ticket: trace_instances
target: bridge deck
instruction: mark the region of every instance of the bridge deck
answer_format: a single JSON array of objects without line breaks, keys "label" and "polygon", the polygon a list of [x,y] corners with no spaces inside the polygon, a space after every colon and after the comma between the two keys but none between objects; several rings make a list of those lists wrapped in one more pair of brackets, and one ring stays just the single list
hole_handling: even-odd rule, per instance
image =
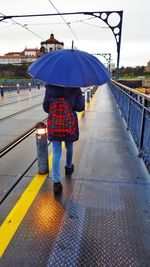
[{"label": "bridge deck", "polygon": [[[51,173],[47,178],[8,246],[1,259],[1,266],[23,267],[34,266],[34,267],[49,266],[57,267],[66,266],[115,267],[126,266],[143,267],[150,266],[150,236],[149,232],[150,226],[150,177],[142,161],[138,156],[137,150],[127,129],[107,84],[98,89],[91,103],[87,108],[85,115],[80,121],[80,141],[75,143],[74,150],[74,159],[75,171],[70,179],[65,176],[64,170],[65,160],[65,150],[63,153],[61,174],[62,172],[63,193],[61,197],[54,198],[52,188]],[[5,211],[10,202],[13,202],[14,195],[11,195],[3,204],[2,211]],[[31,180],[30,174],[25,177],[24,183]],[[19,184],[16,193],[20,190],[21,186]]]}]

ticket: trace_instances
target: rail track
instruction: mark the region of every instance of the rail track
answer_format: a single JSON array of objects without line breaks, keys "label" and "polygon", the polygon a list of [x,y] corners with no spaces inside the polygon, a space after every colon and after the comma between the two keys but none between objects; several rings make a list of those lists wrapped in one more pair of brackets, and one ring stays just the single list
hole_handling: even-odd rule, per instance
[{"label": "rail track", "polygon": [[[21,135],[15,139],[7,145],[3,147],[0,151],[0,158],[2,157],[16,146],[21,142],[27,138],[29,136],[36,130],[35,126],[29,129]],[[45,122],[47,121],[47,118],[46,118],[42,121]]]},{"label": "rail track", "polygon": [[1,122],[16,116],[27,111],[32,109],[36,107],[41,105],[41,103],[35,105],[22,110],[14,113],[5,117],[1,118],[0,121]]},{"label": "rail track", "polygon": [[[4,104],[0,105],[0,107],[2,107],[9,106],[9,105],[18,103],[18,101],[14,101],[14,102]],[[26,98],[19,100],[19,102],[21,102],[31,99],[29,98]],[[40,95],[32,96],[32,98],[35,98],[43,95],[45,94],[38,94]]]},{"label": "rail track", "polygon": [[[14,140],[9,144],[4,147],[0,150],[0,158],[4,156],[6,154],[16,146],[24,140],[33,133],[36,129],[37,128],[33,127],[31,128]],[[29,165],[30,166],[27,166],[26,170],[21,174],[19,176],[16,182],[13,183],[13,184],[4,195],[0,201],[0,205],[2,204],[9,195],[22,179],[26,173],[27,173],[37,160],[37,156]],[[47,118],[42,121],[46,123],[47,119]],[[49,145],[51,142],[48,143],[48,144]]]}]

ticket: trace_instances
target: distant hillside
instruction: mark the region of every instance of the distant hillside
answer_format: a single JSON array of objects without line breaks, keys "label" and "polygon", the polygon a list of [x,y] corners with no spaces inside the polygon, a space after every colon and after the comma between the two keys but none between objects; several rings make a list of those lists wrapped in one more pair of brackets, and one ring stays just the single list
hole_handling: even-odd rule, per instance
[{"label": "distant hillside", "polygon": [[30,78],[30,77],[27,71],[29,65],[27,64],[20,65],[4,64],[0,64],[0,79],[4,79],[17,78]]}]

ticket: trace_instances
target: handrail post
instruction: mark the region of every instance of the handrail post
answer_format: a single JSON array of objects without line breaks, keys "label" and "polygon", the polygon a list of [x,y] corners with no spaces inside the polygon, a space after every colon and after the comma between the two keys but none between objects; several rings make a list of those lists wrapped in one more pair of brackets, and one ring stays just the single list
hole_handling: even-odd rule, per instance
[{"label": "handrail post", "polygon": [[145,107],[149,106],[148,105],[147,101],[148,102],[144,97],[144,99],[143,108],[141,121],[140,134],[139,147],[138,145],[139,151],[139,157],[143,156],[142,155],[141,151],[143,144],[144,133],[145,121]]},{"label": "handrail post", "polygon": [[130,96],[131,96],[131,92],[129,92],[129,102],[127,114],[127,130],[129,130],[129,124],[130,116],[130,112],[131,102],[132,100]]},{"label": "handrail post", "polygon": [[87,103],[91,102],[90,101],[90,89],[88,89],[87,92]]}]

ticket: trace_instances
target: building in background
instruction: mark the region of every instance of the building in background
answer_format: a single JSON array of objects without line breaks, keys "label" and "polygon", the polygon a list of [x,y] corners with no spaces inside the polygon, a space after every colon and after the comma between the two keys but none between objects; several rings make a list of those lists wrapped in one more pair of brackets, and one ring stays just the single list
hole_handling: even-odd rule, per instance
[{"label": "building in background", "polygon": [[0,64],[13,64],[17,65],[18,64],[31,63],[36,60],[39,55],[39,50],[36,48],[26,48],[21,52],[11,52],[4,54],[6,55],[0,56]]},{"label": "building in background", "polygon": [[110,71],[116,70],[115,69],[115,63],[111,63],[110,66]]},{"label": "building in background", "polygon": [[54,38],[54,34],[52,34],[51,33],[50,38],[43,42],[41,42],[41,46],[40,51],[42,54],[52,51],[62,49],[64,48],[64,43],[59,41],[58,40]]},{"label": "building in background", "polygon": [[9,52],[2,56],[0,56],[0,64],[12,64],[16,65],[21,64],[30,63],[34,62],[37,58],[46,53],[54,50],[63,49],[64,47],[64,43],[62,42],[60,42],[54,38],[54,34],[51,34],[49,39],[43,42],[41,42],[41,46],[40,49],[36,48],[28,48],[26,47],[23,51],[19,52]]},{"label": "building in background", "polygon": [[148,61],[147,66],[147,71],[150,72],[150,61]]}]

